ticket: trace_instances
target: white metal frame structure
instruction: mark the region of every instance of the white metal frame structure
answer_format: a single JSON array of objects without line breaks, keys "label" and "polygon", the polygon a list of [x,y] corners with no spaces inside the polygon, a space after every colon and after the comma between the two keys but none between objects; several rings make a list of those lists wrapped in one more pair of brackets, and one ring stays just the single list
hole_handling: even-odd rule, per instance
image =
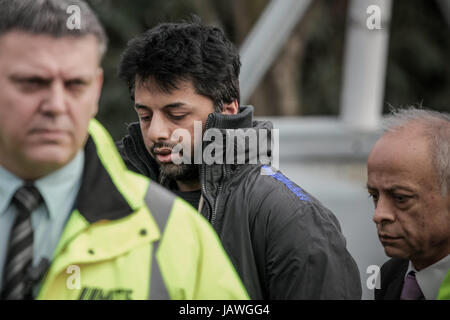
[{"label": "white metal frame structure", "polygon": [[[339,118],[305,117],[271,117],[275,127],[280,129],[280,158],[341,157],[360,158],[367,155],[376,137],[376,133],[382,114],[382,110],[388,39],[388,30],[392,4],[392,0],[350,0],[349,15],[347,30],[343,80],[343,89],[341,99],[341,112]],[[312,0],[271,0],[264,12],[247,37],[240,50],[242,63],[242,69],[240,78],[242,103],[246,102],[282,48],[292,30],[302,17]],[[370,30],[365,23],[368,18],[367,8],[372,5],[380,7],[383,28]],[[301,139],[306,147],[298,149],[283,147]]]}]

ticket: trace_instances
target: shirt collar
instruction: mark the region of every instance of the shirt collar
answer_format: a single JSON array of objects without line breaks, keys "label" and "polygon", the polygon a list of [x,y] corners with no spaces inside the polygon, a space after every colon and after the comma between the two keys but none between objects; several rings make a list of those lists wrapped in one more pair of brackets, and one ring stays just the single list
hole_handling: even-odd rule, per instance
[{"label": "shirt collar", "polygon": [[419,272],[418,271],[414,266],[412,262],[410,261],[409,260],[408,268],[406,273],[404,277],[406,278],[406,277],[412,270],[415,273]]},{"label": "shirt collar", "polygon": [[414,267],[410,260],[408,268],[406,275],[411,271],[416,272],[416,278],[419,285],[424,295],[427,300],[435,300],[438,294],[442,283],[446,275],[450,269],[450,255],[447,256],[435,263],[419,271]]},{"label": "shirt collar", "polygon": [[0,216],[6,213],[8,207],[16,190],[23,184],[23,181],[8,171],[0,165]]},{"label": "shirt collar", "polygon": [[[54,219],[59,213],[67,200],[71,194],[76,194],[80,186],[84,163],[84,151],[80,150],[73,160],[65,166],[50,174],[40,179],[36,180],[34,184],[39,191],[47,207],[50,219]],[[0,215],[4,214],[11,201],[14,194],[19,187],[25,182],[11,173],[0,165]]]},{"label": "shirt collar", "polygon": [[84,151],[82,149],[70,163],[56,171],[36,181],[35,185],[40,192],[47,206],[51,220],[61,211],[58,209],[64,207],[64,204],[70,196],[77,193],[80,186],[84,163]]}]

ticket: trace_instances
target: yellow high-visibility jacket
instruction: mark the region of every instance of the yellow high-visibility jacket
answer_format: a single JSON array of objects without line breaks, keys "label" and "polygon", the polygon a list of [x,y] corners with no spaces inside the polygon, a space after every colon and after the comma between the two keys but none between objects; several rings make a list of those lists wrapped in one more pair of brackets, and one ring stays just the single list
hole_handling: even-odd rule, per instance
[{"label": "yellow high-visibility jacket", "polygon": [[81,187],[73,210],[67,222],[48,271],[44,276],[37,299],[248,299],[248,294],[221,245],[219,239],[206,220],[184,201],[142,176],[127,170],[108,133],[96,120],[92,120],[89,127],[89,137],[85,147],[85,164]]}]

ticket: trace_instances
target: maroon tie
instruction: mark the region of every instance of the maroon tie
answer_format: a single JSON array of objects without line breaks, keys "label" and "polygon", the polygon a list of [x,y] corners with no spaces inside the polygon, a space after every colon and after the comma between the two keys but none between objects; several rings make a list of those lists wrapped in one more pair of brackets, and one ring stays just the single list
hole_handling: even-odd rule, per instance
[{"label": "maroon tie", "polygon": [[406,276],[400,298],[402,300],[424,300],[424,296],[423,293],[420,288],[416,279],[415,273],[414,271],[410,271],[408,275]]}]

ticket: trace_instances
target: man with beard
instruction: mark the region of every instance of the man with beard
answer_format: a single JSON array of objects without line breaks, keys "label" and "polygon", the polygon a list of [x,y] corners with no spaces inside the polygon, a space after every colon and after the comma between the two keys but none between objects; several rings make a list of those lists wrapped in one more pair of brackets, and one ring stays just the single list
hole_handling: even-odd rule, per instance
[{"label": "man with beard", "polygon": [[[195,22],[161,24],[130,41],[122,57],[119,74],[127,83],[140,121],[129,126],[129,134],[118,143],[119,150],[129,168],[156,180],[192,204],[213,225],[252,299],[361,299],[361,287],[358,269],[355,262],[347,250],[345,240],[336,217],[318,201],[282,174],[261,162],[252,164],[251,150],[255,145],[246,146],[231,159],[222,160],[236,144],[225,143],[225,149],[219,148],[224,144],[220,137],[228,137],[235,128],[247,133],[273,129],[270,122],[253,121],[253,107],[239,105],[239,82],[240,60],[236,49],[218,28],[205,26]],[[195,151],[195,147],[201,147],[202,155],[211,155],[216,161],[203,157],[201,164],[179,163],[174,162],[181,155],[188,160],[193,158],[173,151],[180,141],[188,146],[182,151]],[[202,133],[215,133],[215,139],[202,139]],[[181,140],[175,132],[181,129],[185,132]],[[196,133],[200,122],[200,138]],[[247,159],[243,165],[238,158]],[[212,149],[216,152],[205,152]]]}]

